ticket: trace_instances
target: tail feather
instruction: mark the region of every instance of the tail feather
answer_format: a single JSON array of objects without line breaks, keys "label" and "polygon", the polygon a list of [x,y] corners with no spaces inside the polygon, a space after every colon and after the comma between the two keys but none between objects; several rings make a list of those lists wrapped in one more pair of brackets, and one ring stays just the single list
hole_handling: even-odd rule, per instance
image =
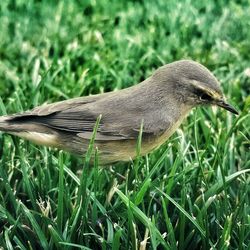
[{"label": "tail feather", "polygon": [[1,116],[0,119],[0,131],[9,132],[17,132],[21,130],[20,126],[17,126],[19,125],[11,122],[11,117],[9,116]]},{"label": "tail feather", "polygon": [[25,121],[21,121],[15,120],[15,116],[4,116],[0,117],[0,131],[6,132],[6,133],[21,137],[27,140],[29,140],[37,144],[55,147],[59,146],[58,145],[57,137],[56,135],[51,129],[39,124],[35,124],[34,122],[28,120],[28,119]]},{"label": "tail feather", "polygon": [[[28,131],[39,132],[45,132],[45,127],[28,120],[20,121],[15,119],[15,116],[11,115],[12,116],[1,116],[0,119],[0,131],[6,132],[9,133],[24,132]],[[48,130],[47,127],[46,130]]]}]

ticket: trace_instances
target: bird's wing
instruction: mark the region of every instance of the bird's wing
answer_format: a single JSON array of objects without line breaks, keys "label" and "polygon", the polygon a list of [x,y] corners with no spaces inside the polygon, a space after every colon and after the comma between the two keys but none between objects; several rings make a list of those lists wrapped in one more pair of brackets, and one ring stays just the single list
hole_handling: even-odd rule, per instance
[{"label": "bird's wing", "polygon": [[[105,95],[96,96],[92,96],[85,98],[79,98],[53,104],[38,107],[30,111],[23,114],[14,116],[11,120],[17,122],[27,122],[35,124],[39,124],[61,131],[74,133],[84,139],[90,139],[98,117],[102,115],[97,132],[95,140],[105,141],[106,140],[118,140],[137,139],[140,131],[141,124],[143,121],[143,136],[154,136],[162,134],[171,123],[166,119],[158,122],[159,116],[156,112],[152,112],[151,116],[149,115],[145,115],[145,112],[150,112],[150,110],[142,110],[135,107],[126,110],[126,106],[118,104],[108,109],[104,105],[110,97],[106,98]],[[105,102],[100,101],[105,97]]]},{"label": "bird's wing", "polygon": [[137,117],[131,117],[131,114],[127,113],[128,112],[122,113],[115,112],[108,113],[104,112],[100,113],[93,112],[87,109],[88,108],[84,109],[82,105],[80,110],[70,109],[63,111],[59,111],[43,116],[35,116],[31,119],[34,123],[38,123],[57,130],[68,132],[76,133],[80,137],[84,139],[90,139],[98,117],[100,115],[102,115],[97,132],[95,139],[100,141],[111,140],[116,140],[137,139],[140,131],[141,123],[143,123],[143,136],[155,136],[161,134],[165,131],[168,126],[168,123],[155,123],[152,127],[139,113]]},{"label": "bird's wing", "polygon": [[30,116],[44,116],[49,115],[53,113],[69,109],[90,103],[95,102],[103,98],[107,97],[107,96],[112,93],[103,93],[105,94],[91,95],[93,96],[80,97],[54,103],[50,104],[45,104],[34,108],[34,109],[26,111],[25,112],[12,115],[9,116],[9,118],[14,118]]}]

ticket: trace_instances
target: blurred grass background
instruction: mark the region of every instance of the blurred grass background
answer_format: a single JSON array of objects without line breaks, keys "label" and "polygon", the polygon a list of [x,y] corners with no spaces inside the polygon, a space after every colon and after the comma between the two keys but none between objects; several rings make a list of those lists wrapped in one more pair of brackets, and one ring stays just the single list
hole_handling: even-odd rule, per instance
[{"label": "blurred grass background", "polygon": [[124,88],[142,81],[161,65],[183,58],[196,60],[209,68],[218,78],[227,97],[240,111],[240,116],[236,117],[223,110],[207,108],[194,110],[175,135],[158,150],[143,158],[139,158],[133,163],[123,163],[105,168],[97,167],[83,169],[83,160],[55,150],[36,146],[26,141],[1,134],[0,189],[0,246],[4,249],[176,249],[250,249],[250,190],[249,186],[250,150],[250,4],[249,0],[229,1],[223,0],[219,1],[163,0],[150,1],[66,0],[62,1],[6,0],[0,2],[0,114],[19,112],[44,103]]}]

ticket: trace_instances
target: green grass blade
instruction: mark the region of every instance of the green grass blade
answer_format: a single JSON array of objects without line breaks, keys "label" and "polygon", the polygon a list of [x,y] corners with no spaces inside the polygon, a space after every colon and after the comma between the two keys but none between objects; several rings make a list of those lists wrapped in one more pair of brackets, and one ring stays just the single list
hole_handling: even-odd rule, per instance
[{"label": "green grass blade", "polygon": [[122,235],[122,231],[123,230],[119,229],[115,232],[114,237],[112,244],[112,250],[117,250],[121,249],[122,245],[121,246],[120,240]]},{"label": "green grass blade", "polygon": [[149,228],[150,232],[155,232],[158,238],[158,239],[161,243],[167,249],[169,248],[160,232],[158,230],[152,223],[148,217],[133,203],[118,189],[116,187],[116,192],[125,204],[126,206],[131,208],[131,210],[136,217],[146,226]]},{"label": "green grass blade", "polygon": [[64,210],[64,201],[63,203],[64,195],[64,171],[63,160],[63,156],[62,152],[60,152],[59,157],[58,164],[59,162],[59,179],[58,196],[58,202],[57,219],[57,223],[58,229],[61,233],[62,232],[63,218]]},{"label": "green grass blade", "polygon": [[143,200],[144,196],[149,188],[151,184],[151,179],[147,179],[143,184],[139,191],[137,192],[134,200],[134,203],[137,207]]},{"label": "green grass blade", "polygon": [[44,248],[42,249],[49,249],[49,246],[45,235],[42,229],[39,225],[35,218],[27,207],[22,203],[21,204],[21,208],[22,208],[25,215],[31,224],[34,230],[34,231],[39,239],[42,247]]},{"label": "green grass blade", "polygon": [[[206,200],[210,197],[211,197],[219,193],[220,193],[224,186],[225,183],[226,185],[227,185],[238,177],[242,175],[250,172],[250,169],[246,169],[234,173],[229,176],[225,177],[225,182],[224,184],[223,180],[221,180],[215,184],[206,191],[204,195]],[[202,200],[202,196],[199,196],[196,201],[195,203],[198,204],[200,204]]]},{"label": "green grass blade", "polygon": [[58,243],[64,241],[63,237],[59,234],[57,230],[51,225],[48,225],[48,229],[52,237],[51,238],[54,243],[58,249],[59,247],[60,249],[60,243]]},{"label": "green grass blade", "polygon": [[205,237],[205,233],[204,229],[202,229],[195,219],[190,216],[177,202],[168,195],[160,190],[161,189],[156,188],[161,194],[177,207],[183,215],[184,215],[191,221],[201,234],[204,238]]}]

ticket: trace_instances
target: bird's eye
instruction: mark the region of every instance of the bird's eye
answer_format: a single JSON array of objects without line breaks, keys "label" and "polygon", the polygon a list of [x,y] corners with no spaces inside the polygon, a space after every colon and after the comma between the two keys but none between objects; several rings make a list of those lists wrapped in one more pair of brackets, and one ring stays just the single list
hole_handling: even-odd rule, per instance
[{"label": "bird's eye", "polygon": [[205,101],[212,101],[213,98],[211,98],[213,97],[206,93],[203,93],[200,97],[200,100]]}]

